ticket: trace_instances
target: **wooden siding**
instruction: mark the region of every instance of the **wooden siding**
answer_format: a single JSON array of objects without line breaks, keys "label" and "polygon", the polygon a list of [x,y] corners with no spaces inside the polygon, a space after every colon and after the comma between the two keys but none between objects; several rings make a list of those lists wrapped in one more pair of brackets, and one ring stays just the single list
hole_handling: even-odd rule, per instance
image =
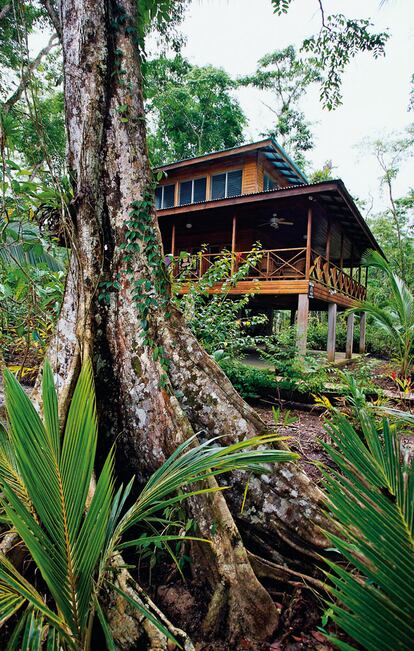
[{"label": "wooden siding", "polygon": [[[231,287],[226,289],[226,294],[234,295],[253,294],[256,296],[275,296],[282,295],[286,296],[304,294],[308,295],[309,287],[309,281],[305,280],[288,280],[284,281],[242,281]],[[347,296],[338,293],[334,296],[330,293],[328,289],[319,283],[315,283],[313,289],[313,299],[329,303],[335,303],[339,307],[344,309],[356,306],[357,302],[353,299]],[[208,294],[216,294],[222,292],[222,283],[219,283],[208,289]],[[189,289],[189,284],[182,284],[178,291],[181,294],[187,294]],[[310,309],[314,309],[312,306],[312,299],[310,299]]]},{"label": "wooden siding", "polygon": [[257,155],[252,158],[244,159],[243,170],[242,189],[242,193],[245,194],[255,193],[260,191],[258,180],[258,168]]}]

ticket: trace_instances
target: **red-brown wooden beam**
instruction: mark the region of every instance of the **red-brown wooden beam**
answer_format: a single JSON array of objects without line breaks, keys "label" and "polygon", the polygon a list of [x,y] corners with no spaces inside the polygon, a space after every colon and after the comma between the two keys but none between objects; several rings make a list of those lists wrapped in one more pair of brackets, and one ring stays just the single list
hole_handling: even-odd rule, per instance
[{"label": "red-brown wooden beam", "polygon": [[311,258],[311,249],[312,229],[312,225],[313,211],[311,205],[308,209],[307,228],[306,252],[306,256],[305,275],[306,279],[309,279],[310,272]]},{"label": "red-brown wooden beam", "polygon": [[233,215],[232,224],[232,234],[231,255],[231,272],[233,275],[235,266],[236,242],[237,222],[237,218],[236,214]]}]

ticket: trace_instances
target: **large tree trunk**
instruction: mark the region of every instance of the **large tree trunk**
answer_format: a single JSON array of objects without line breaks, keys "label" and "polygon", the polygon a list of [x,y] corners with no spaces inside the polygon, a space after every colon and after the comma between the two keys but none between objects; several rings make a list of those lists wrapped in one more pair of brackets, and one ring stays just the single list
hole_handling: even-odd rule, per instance
[{"label": "large tree trunk", "polygon": [[[74,205],[76,216],[72,231],[72,256],[62,310],[48,355],[54,369],[59,392],[60,415],[64,419],[83,358],[90,355],[94,362],[101,430],[111,443],[119,434],[118,451],[128,466],[143,481],[179,443],[196,431],[203,437],[225,435],[226,443],[264,432],[264,423],[238,395],[221,371],[192,336],[180,315],[170,304],[169,288],[161,256],[161,241],[153,205],[147,200],[152,186],[147,153],[139,55],[136,34],[136,0],[62,0],[61,9],[66,109],[69,149],[68,159],[75,189]],[[208,588],[204,634],[226,640],[229,648],[237,649],[241,638],[264,640],[277,628],[278,614],[270,596],[257,579],[232,513],[252,535],[274,551],[275,559],[284,562],[311,559],[325,543],[319,530],[321,495],[297,465],[291,464],[273,470],[270,475],[251,479],[245,510],[239,514],[246,478],[242,472],[231,477],[232,491],[211,496],[189,503],[201,534],[210,538],[213,544],[197,551],[197,574]],[[116,285],[103,287],[102,281]]]}]

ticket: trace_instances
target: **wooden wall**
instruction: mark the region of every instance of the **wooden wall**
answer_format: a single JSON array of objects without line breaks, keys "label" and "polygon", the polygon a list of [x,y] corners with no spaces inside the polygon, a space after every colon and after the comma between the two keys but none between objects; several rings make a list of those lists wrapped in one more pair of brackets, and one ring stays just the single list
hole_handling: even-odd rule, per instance
[{"label": "wooden wall", "polygon": [[226,161],[212,161],[195,165],[184,169],[170,170],[168,177],[161,181],[160,185],[166,185],[175,184],[175,205],[179,204],[179,184],[184,181],[203,177],[207,177],[207,201],[211,196],[211,177],[222,172],[234,171],[242,169],[243,173],[242,180],[242,194],[249,194],[263,191],[264,187],[264,173],[268,175],[274,180],[278,187],[286,187],[288,183],[282,174],[278,173],[261,152],[254,152],[239,156],[234,156]]}]

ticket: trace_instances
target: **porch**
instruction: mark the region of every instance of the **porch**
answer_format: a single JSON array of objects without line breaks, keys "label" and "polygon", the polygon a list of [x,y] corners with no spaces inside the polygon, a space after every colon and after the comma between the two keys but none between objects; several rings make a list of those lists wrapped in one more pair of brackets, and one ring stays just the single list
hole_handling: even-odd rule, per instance
[{"label": "porch", "polygon": [[203,250],[193,254],[182,252],[180,256],[173,256],[171,269],[173,276],[179,284],[179,293],[187,293],[191,282],[197,282],[207,273],[218,259],[223,260],[227,272],[224,278],[207,289],[209,293],[213,294],[222,292],[224,283],[232,277],[236,278],[239,271],[244,267],[243,279],[226,285],[226,294],[237,295],[248,293],[265,295],[280,294],[307,294],[316,299],[331,301],[333,300],[343,307],[350,307],[357,301],[365,300],[366,294],[367,270],[360,267],[347,273],[335,264],[317,252],[306,247],[290,247],[277,249],[253,249],[248,251],[224,250],[219,253],[209,253]]},{"label": "porch", "polygon": [[[330,181],[317,184],[278,189],[217,200],[211,200],[159,210],[158,217],[167,261],[181,293],[186,293],[193,282],[203,278],[219,257],[224,256],[226,273],[207,287],[208,294],[220,293],[225,282],[225,291],[230,296],[253,294],[252,303],[259,308],[292,310],[296,318],[299,350],[305,352],[307,343],[308,314],[311,310],[328,311],[330,326],[327,347],[330,362],[335,358],[335,333],[337,312],[352,307],[366,298],[367,272],[361,262],[364,251],[369,248],[379,248],[342,181]],[[353,317],[349,317],[349,342],[353,340]],[[347,348],[346,357],[352,356],[351,342]],[[364,351],[364,333],[359,350]],[[237,275],[244,264],[244,273]]]}]

